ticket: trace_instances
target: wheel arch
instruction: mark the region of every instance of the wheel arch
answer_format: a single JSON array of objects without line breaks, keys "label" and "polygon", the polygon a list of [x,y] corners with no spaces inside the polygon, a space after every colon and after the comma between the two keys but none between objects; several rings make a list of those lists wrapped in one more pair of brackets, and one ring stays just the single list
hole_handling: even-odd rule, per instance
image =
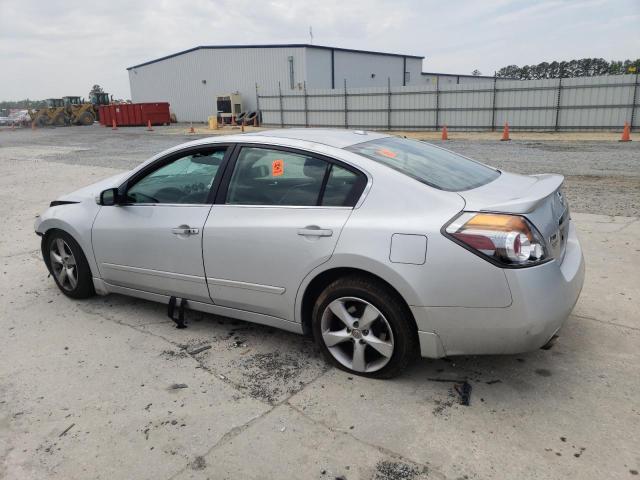
[{"label": "wheel arch", "polygon": [[53,220],[44,220],[38,228],[37,233],[41,235],[41,249],[46,266],[50,270],[50,264],[48,254],[45,250],[46,243],[51,234],[57,231],[61,231],[71,236],[79,246],[89,266],[92,277],[96,278],[100,277],[92,248],[90,234],[88,240],[84,239],[82,234],[69,224],[59,219]]},{"label": "wheel arch", "polygon": [[[331,283],[337,279],[350,275],[361,275],[367,277],[380,283],[390,290],[391,293],[396,296],[406,309],[407,315],[415,329],[417,334],[418,328],[416,320],[410,308],[410,302],[406,297],[406,288],[410,288],[408,285],[398,288],[391,282],[377,272],[357,266],[350,265],[348,266],[338,266],[328,267],[322,270],[309,275],[305,280],[299,291],[296,311],[298,320],[302,325],[304,334],[310,334],[311,330],[312,312],[315,301],[324,289]],[[405,290],[405,296],[400,292]]]}]

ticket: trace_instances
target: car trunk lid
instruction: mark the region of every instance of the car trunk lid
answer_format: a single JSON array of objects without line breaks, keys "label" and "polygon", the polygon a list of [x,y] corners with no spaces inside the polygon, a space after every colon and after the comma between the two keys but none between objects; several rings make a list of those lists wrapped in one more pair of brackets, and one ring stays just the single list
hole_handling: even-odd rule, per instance
[{"label": "car trunk lid", "polygon": [[466,202],[465,210],[519,214],[525,216],[540,232],[544,237],[551,255],[559,261],[563,259],[569,223],[569,209],[561,189],[564,179],[561,175],[544,174],[527,176],[502,172],[499,178],[492,182],[472,190],[458,192]]}]

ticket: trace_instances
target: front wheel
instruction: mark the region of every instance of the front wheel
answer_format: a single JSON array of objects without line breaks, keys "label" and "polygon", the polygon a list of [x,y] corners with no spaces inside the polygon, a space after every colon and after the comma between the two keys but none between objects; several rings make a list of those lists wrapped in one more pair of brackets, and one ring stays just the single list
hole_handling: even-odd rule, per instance
[{"label": "front wheel", "polygon": [[59,289],[66,295],[73,298],[87,298],[95,294],[92,277],[88,263],[79,245],[70,235],[63,231],[57,230],[46,236],[43,252],[45,256],[45,261]]},{"label": "front wheel", "polygon": [[366,277],[350,276],[335,281],[328,286],[317,299],[313,311],[313,332],[316,341],[329,361],[337,367],[354,374],[376,378],[390,378],[398,375],[416,356],[418,349],[417,334],[408,309],[393,291],[382,283]]}]

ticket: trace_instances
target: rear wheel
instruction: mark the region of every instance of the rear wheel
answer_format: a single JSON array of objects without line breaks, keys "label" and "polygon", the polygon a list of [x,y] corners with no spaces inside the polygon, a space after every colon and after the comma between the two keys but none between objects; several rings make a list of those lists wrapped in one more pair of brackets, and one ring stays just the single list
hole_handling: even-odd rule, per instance
[{"label": "rear wheel", "polygon": [[407,308],[394,292],[380,282],[361,276],[349,276],[335,281],[328,286],[317,299],[313,311],[313,332],[316,341],[329,361],[339,368],[358,375],[377,378],[390,378],[399,374],[416,356],[418,343],[415,328]]},{"label": "rear wheel", "polygon": [[92,277],[88,263],[79,245],[70,235],[62,231],[58,230],[53,232],[46,237],[43,252],[48,267],[59,289],[66,295],[73,298],[86,298],[95,294]]}]

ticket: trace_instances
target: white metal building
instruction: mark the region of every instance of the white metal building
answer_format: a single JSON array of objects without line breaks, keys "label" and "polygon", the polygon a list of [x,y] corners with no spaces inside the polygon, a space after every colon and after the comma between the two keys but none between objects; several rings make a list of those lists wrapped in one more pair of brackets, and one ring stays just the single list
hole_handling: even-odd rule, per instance
[{"label": "white metal building", "polygon": [[128,68],[132,102],[153,102],[168,101],[179,121],[203,121],[216,112],[216,96],[239,92],[242,96],[244,110],[248,111],[257,109],[256,83],[259,89],[277,90],[279,83],[283,93],[292,90],[302,90],[306,82],[307,89],[342,88],[346,79],[348,88],[386,86],[390,80],[391,86],[423,85],[425,80],[421,74],[423,57],[410,55],[365,51],[306,44],[289,44],[283,45],[205,46],[197,47],[136,65]]}]

